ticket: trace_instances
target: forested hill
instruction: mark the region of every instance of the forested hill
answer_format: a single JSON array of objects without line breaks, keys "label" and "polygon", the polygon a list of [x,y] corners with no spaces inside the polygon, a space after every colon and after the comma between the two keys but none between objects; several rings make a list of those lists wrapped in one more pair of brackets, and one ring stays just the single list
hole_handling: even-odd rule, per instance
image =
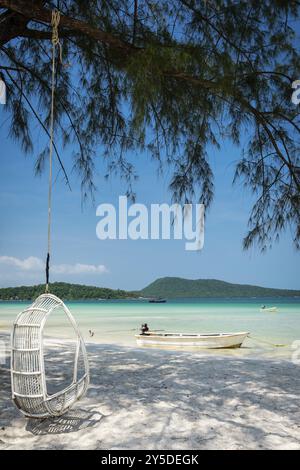
[{"label": "forested hill", "polygon": [[[90,300],[105,299],[120,299],[135,298],[139,296],[136,292],[130,292],[122,290],[115,290],[107,288],[65,283],[61,282],[51,284],[51,293],[59,297],[64,300],[85,300],[92,299]],[[45,292],[45,284],[40,284],[42,285],[0,288],[0,300],[30,300]]]},{"label": "forested hill", "polygon": [[[140,291],[133,291],[117,290],[106,288],[59,282],[51,284],[51,292],[64,300],[87,300],[110,299],[126,299],[137,298],[140,296],[147,298],[160,297],[168,299],[177,298],[191,298],[240,297],[248,298],[255,297],[300,297],[300,290],[275,289],[249,285],[234,284],[218,280],[206,279],[191,280],[173,277],[167,277],[158,279]],[[30,300],[45,292],[45,285],[41,285],[0,288],[0,300]]]},{"label": "forested hill", "polygon": [[216,297],[287,297],[300,296],[300,291],[292,290],[268,288],[250,285],[234,284],[218,280],[210,279],[204,279],[192,280],[174,277],[164,277],[156,280],[141,291],[142,295],[152,297],[175,298]]}]

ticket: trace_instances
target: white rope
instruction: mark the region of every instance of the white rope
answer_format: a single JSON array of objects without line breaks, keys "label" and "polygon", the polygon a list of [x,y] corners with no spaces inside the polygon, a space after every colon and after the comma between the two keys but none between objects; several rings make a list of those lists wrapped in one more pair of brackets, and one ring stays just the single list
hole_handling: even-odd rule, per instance
[{"label": "white rope", "polygon": [[285,347],[289,345],[284,344],[275,344],[271,342],[264,340],[263,340],[252,335],[249,335],[248,338],[253,340],[254,341],[259,342],[265,344],[267,344],[273,347]]},{"label": "white rope", "polygon": [[49,267],[51,248],[51,218],[52,196],[52,162],[53,150],[54,128],[54,111],[55,89],[55,68],[56,46],[59,46],[60,50],[60,60],[62,55],[61,45],[59,41],[58,31],[58,27],[60,20],[60,14],[58,10],[53,10],[52,13],[51,26],[52,24],[52,73],[51,96],[51,102],[50,125],[50,133],[49,156],[49,176],[48,199],[48,248],[46,266],[46,286],[45,290],[47,294],[49,291]]}]

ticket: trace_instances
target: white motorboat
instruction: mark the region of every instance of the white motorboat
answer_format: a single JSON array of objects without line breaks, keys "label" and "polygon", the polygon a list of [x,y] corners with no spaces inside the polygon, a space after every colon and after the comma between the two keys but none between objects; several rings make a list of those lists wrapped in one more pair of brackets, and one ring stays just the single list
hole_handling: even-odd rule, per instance
[{"label": "white motorboat", "polygon": [[275,307],[266,307],[264,306],[260,308],[260,312],[277,312],[278,308],[277,310],[277,307],[273,306]]},{"label": "white motorboat", "polygon": [[249,334],[249,332],[227,333],[205,334],[192,334],[170,333],[160,333],[147,331],[147,333],[135,335],[138,346],[167,347],[171,346],[174,347],[190,347],[204,349],[238,348],[240,347],[245,339]]}]

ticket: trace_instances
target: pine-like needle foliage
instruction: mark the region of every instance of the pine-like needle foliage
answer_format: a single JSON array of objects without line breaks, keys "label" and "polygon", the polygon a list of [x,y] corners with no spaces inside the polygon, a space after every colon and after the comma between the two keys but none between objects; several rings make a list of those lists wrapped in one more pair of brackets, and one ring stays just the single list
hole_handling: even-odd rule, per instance
[{"label": "pine-like needle foliage", "polygon": [[[201,201],[209,206],[214,195],[213,176],[207,152],[213,146],[220,147],[224,138],[245,146],[236,168],[235,181],[240,180],[255,194],[256,200],[250,215],[248,233],[244,240],[245,249],[255,242],[264,250],[289,226],[295,246],[300,247],[300,167],[299,163],[300,107],[291,102],[292,82],[300,77],[300,57],[295,33],[299,14],[300,2],[292,0],[162,0],[158,1],[138,0],[85,0],[52,2],[39,0],[0,0],[0,72],[8,87],[8,109],[10,121],[10,136],[19,141],[26,152],[33,152],[31,127],[38,123],[46,134],[49,126],[50,94],[51,8],[58,7],[62,16],[59,30],[63,53],[63,63],[57,68],[55,121],[56,139],[74,148],[74,167],[80,173],[84,195],[94,190],[95,163],[99,158],[107,160],[108,174],[120,173],[128,182],[128,195],[134,194],[135,169],[127,158],[130,151],[142,152],[155,158],[161,170],[171,170],[170,188],[177,202]],[[37,157],[36,170],[42,172],[47,148]]]}]

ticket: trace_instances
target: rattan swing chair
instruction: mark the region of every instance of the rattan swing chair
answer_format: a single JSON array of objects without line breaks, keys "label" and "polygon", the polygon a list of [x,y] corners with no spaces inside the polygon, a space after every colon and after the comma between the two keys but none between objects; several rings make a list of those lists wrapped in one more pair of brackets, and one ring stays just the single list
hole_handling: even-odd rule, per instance
[{"label": "rattan swing chair", "polygon": [[[53,30],[52,37],[53,50],[52,55],[52,96],[50,138],[48,208],[48,250],[46,266],[46,293],[39,296],[32,305],[21,312],[18,316],[13,326],[11,342],[11,376],[12,398],[15,404],[25,416],[35,418],[43,418],[59,416],[63,414],[86,392],[89,382],[89,370],[87,354],[84,342],[73,316],[63,301],[49,292],[49,273],[51,217],[52,167],[54,98],[55,76],[55,67],[56,45],[60,46],[58,36],[58,27],[60,16],[58,10],[53,10],[52,15],[52,26]],[[74,330],[76,338],[76,344],[74,356],[73,375],[72,381],[68,386],[53,394],[48,393],[48,385],[45,368],[44,340],[43,334],[47,319],[54,311],[63,311]]]},{"label": "rattan swing chair", "polygon": [[[51,416],[59,416],[66,412],[87,390],[89,379],[88,359],[84,342],[76,323],[71,313],[64,303],[56,296],[48,293],[39,296],[32,305],[19,314],[13,326],[12,341],[11,377],[13,401],[16,405],[26,416],[40,418]],[[47,380],[45,372],[44,349],[43,332],[47,319],[56,309],[63,310],[75,331],[76,335],[76,343],[72,384],[57,393],[49,395],[47,391]],[[83,360],[84,371],[80,373],[78,365],[79,360]]]}]

